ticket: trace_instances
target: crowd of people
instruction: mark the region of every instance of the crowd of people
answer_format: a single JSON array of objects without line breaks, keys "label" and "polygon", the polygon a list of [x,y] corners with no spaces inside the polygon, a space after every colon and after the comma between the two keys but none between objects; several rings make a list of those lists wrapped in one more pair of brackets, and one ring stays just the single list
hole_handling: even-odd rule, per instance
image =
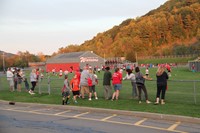
[{"label": "crowd of people", "polygon": [[[145,84],[145,80],[153,80],[149,76],[148,66],[145,71],[145,75],[141,73],[140,68],[138,67],[132,68],[126,67],[126,74],[123,78],[123,69],[116,67],[112,75],[110,71],[110,67],[108,66],[104,68],[103,80],[104,96],[105,100],[112,100],[110,101],[118,100],[120,95],[120,91],[122,90],[122,84],[123,80],[130,80],[132,89],[132,96],[134,99],[138,99],[138,104],[142,103],[141,95],[143,91],[145,97],[145,101],[147,104],[151,103],[148,98],[148,94],[147,89]],[[64,81],[63,86],[61,90],[62,96],[62,105],[69,104],[70,94],[72,92],[73,97],[73,101],[76,105],[78,103],[77,99],[80,98],[85,99],[86,97],[90,101],[93,99],[98,100],[96,89],[96,85],[98,85],[98,78],[95,73],[96,71],[90,66],[86,65],[80,73],[79,69],[73,71],[74,76],[70,81],[68,78],[68,72],[64,72]],[[35,87],[38,81],[39,76],[41,76],[39,69],[32,69],[30,76],[30,81],[32,86],[30,87],[27,79],[21,69],[17,69],[13,71],[8,67],[7,74],[7,79],[9,82],[10,87],[10,91],[17,91],[21,92],[21,83],[23,82],[25,83],[26,91],[32,95],[34,94]],[[169,77],[171,71],[168,66],[164,65],[159,65],[156,73],[157,81],[157,86],[156,99],[154,104],[156,105],[160,103],[165,105],[165,95],[167,87],[167,80]],[[61,68],[59,72],[59,78],[63,77]],[[168,73],[164,71],[167,69]],[[132,71],[135,70],[135,73]]]},{"label": "crowd of people", "polygon": [[14,69],[8,68],[7,71],[7,80],[9,81],[10,89],[11,92],[16,90],[17,91],[21,92],[21,87],[22,81],[25,81],[26,82],[24,78],[23,79],[24,75],[24,74],[22,70],[21,69],[13,68]]},{"label": "crowd of people", "polygon": [[28,80],[26,77],[24,71],[23,73],[23,69],[17,68],[8,68],[6,73],[8,82],[9,82],[10,91],[12,92],[15,91],[21,92],[22,91],[21,87],[22,89],[22,82],[24,82],[25,87],[26,91],[30,93],[31,94],[35,94],[34,91],[36,84],[39,79],[39,75],[42,79],[43,75],[44,74],[40,73],[40,70],[38,69],[32,69],[31,73],[30,74],[30,80],[32,87],[30,88]]},{"label": "crowd of people", "polygon": [[[104,71],[103,80],[104,96],[105,100],[112,100],[110,101],[118,100],[120,95],[120,91],[122,90],[122,84],[123,80],[129,80],[131,81],[132,91],[132,96],[134,99],[138,99],[138,104],[142,103],[142,97],[141,99],[142,90],[145,96],[145,101],[147,104],[151,103],[148,98],[148,93],[145,84],[145,80],[151,80],[153,79],[149,77],[149,72],[148,68],[146,68],[145,75],[142,74],[139,67],[135,67],[135,74],[134,74],[132,69],[127,68],[125,77],[123,77],[123,73],[122,75],[123,70],[117,67],[118,68],[115,68],[113,75],[110,71],[110,67],[105,67]],[[88,95],[88,100],[91,101],[92,99],[92,93],[94,94],[94,98],[97,100],[98,99],[96,90],[94,86],[98,84],[98,80],[97,76],[91,67],[85,66],[82,72],[76,73],[75,72],[74,77],[70,82],[68,93],[73,92],[73,99],[76,104],[77,102],[77,97],[81,97],[83,99],[87,98],[84,96]],[[167,87],[167,81],[169,73],[165,72],[166,66],[167,65],[159,65],[158,69],[156,73],[157,81],[157,86],[156,99],[154,104],[156,105],[160,103],[165,104],[164,100],[165,98],[165,94]],[[65,98],[69,95],[63,97],[63,99],[67,99]],[[74,79],[76,82],[74,83]],[[75,86],[76,90],[74,87]]]}]

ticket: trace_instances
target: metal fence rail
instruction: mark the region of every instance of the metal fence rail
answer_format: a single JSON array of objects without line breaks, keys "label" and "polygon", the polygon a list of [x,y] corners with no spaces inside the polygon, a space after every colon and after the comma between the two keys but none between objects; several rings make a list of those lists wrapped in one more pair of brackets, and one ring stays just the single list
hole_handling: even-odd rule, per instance
[{"label": "metal fence rail", "polygon": [[[166,92],[166,100],[167,102],[176,103],[193,104],[200,105],[200,80],[169,80],[168,83],[168,89]],[[61,89],[63,86],[64,79],[62,78],[48,77],[46,78],[40,79],[35,89],[35,92],[40,94],[45,93],[49,94],[50,95],[56,95],[61,96]],[[120,99],[128,99],[130,98],[132,93],[132,89],[130,81],[127,81],[127,80],[122,82],[122,89],[120,92]],[[156,86],[156,82],[157,81],[154,80],[150,81],[146,81],[145,83],[148,93],[150,101],[154,101],[156,97],[156,90],[157,90]],[[9,91],[9,84],[5,76],[1,76],[0,79],[0,91]],[[102,79],[99,79],[99,83],[100,84],[96,85],[96,89],[98,96],[103,98],[103,93],[104,89],[103,86]],[[25,89],[25,86],[23,82],[22,83],[22,91],[26,90]],[[31,83],[28,79],[29,84],[30,88],[31,87]]]}]

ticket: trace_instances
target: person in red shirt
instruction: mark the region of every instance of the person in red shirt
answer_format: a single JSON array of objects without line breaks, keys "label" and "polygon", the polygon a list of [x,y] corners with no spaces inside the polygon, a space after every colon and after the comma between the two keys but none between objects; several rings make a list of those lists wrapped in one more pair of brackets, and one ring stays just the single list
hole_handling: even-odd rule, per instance
[{"label": "person in red shirt", "polygon": [[[79,81],[80,83],[81,73],[79,68],[78,67],[74,73],[76,76],[77,74],[77,78]],[[79,97],[81,97],[81,94],[79,89]],[[81,90],[80,86],[79,87]]]},{"label": "person in red shirt", "polygon": [[74,78],[70,81],[70,85],[73,95],[73,99],[75,103],[79,103],[77,101],[77,95],[78,97],[80,93],[79,92],[80,89],[79,88],[80,81],[77,77],[77,75],[74,75]]},{"label": "person in red shirt", "polygon": [[115,71],[112,76],[112,85],[113,83],[114,92],[112,96],[112,100],[111,98],[112,102],[116,97],[116,100],[118,100],[119,95],[122,85],[122,73],[119,72],[119,68],[116,68]]}]

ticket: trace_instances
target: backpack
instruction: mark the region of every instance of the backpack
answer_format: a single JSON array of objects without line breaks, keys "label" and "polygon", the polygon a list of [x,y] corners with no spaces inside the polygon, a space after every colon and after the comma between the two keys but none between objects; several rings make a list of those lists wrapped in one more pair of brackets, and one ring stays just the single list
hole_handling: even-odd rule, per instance
[{"label": "backpack", "polygon": [[138,75],[136,77],[136,84],[144,85],[145,80],[141,74],[142,73],[138,73]]}]

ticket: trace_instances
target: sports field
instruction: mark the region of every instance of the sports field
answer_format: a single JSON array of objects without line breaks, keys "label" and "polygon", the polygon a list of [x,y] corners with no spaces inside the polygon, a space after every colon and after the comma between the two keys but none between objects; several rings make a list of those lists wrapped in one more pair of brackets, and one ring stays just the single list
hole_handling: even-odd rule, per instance
[{"label": "sports field", "polygon": [[[150,76],[154,79],[151,81],[146,81],[146,86],[148,91],[149,99],[153,103],[149,104],[146,104],[144,99],[142,104],[138,104],[138,99],[132,99],[131,95],[132,91],[130,81],[123,81],[122,88],[119,100],[117,101],[104,100],[103,95],[102,77],[104,72],[97,73],[99,79],[99,83],[96,87],[99,99],[97,100],[88,101],[88,99],[78,99],[78,104],[73,103],[72,99],[70,99],[70,105],[77,106],[83,106],[99,108],[104,108],[124,110],[140,111],[145,112],[150,112],[166,114],[184,115],[185,116],[200,117],[200,73],[194,73],[189,71],[187,67],[173,67],[172,70],[172,75],[168,82],[168,89],[166,93],[166,105],[155,105],[153,104],[155,100],[156,94],[156,79],[155,75],[157,68],[149,68]],[[22,87],[23,92],[9,92],[8,84],[5,77],[0,77],[0,99],[5,100],[12,101],[41,103],[52,104],[61,104],[61,89],[63,85],[64,78],[58,78],[58,76],[50,76],[50,96],[48,93],[48,85],[47,74],[42,81],[36,88],[36,95],[31,95],[25,91],[24,87],[24,83]],[[143,74],[146,68],[141,68]],[[69,78],[70,80],[73,74],[70,73]],[[39,90],[40,85],[41,94],[38,94]],[[29,70],[26,75],[29,76]],[[123,75],[127,74],[124,71]]]}]

